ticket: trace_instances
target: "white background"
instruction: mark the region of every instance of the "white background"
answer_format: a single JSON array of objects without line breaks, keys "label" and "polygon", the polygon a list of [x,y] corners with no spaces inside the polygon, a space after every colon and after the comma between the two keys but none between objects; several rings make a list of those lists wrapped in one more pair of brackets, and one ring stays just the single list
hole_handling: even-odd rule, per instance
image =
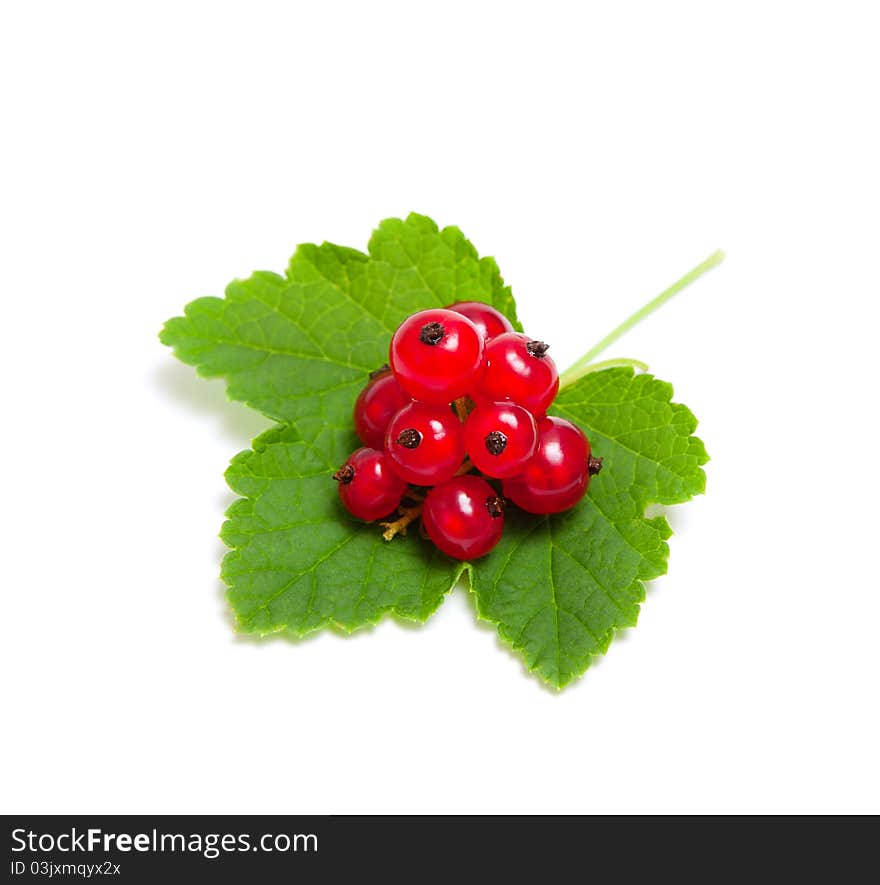
[{"label": "white background", "polygon": [[[2,810],[6,812],[609,812],[880,811],[877,326],[880,289],[879,23],[875,3],[739,3],[4,3],[0,15],[0,274],[3,304],[2,637]],[[218,578],[225,464],[267,424],[174,360],[155,338],[162,322],[190,301],[258,268],[281,270],[297,242],[328,240],[363,248],[375,222],[412,209],[461,227],[513,286],[527,330],[552,342],[558,363],[567,365],[625,316],[720,245],[729,260],[607,353],[644,359],[695,412],[710,453],[707,496],[674,510],[669,575],[651,584],[641,619],[580,682],[558,695],[542,687],[474,616],[469,594],[457,589],[424,629],[387,622],[349,639],[326,633],[299,643],[235,638]]]}]

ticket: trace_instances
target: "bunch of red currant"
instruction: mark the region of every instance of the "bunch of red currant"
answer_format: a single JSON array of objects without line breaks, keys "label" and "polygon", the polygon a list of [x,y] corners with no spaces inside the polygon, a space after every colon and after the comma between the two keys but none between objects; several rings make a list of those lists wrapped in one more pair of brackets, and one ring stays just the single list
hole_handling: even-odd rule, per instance
[{"label": "bunch of red currant", "polygon": [[[557,513],[573,506],[585,495],[590,477],[601,469],[601,459],[592,457],[589,442],[577,425],[545,414],[559,389],[559,376],[546,344],[514,331],[509,321],[491,306],[478,302],[459,302],[446,308],[421,311],[404,320],[392,337],[389,364],[376,371],[354,404],[354,427],[365,447],[357,449],[335,474],[342,503],[354,516],[370,521],[399,511],[399,519],[383,523],[388,540],[420,516],[425,533],[440,550],[457,559],[472,559],[488,553],[501,538],[507,501],[535,514]],[[501,494],[486,480],[501,480]]]}]

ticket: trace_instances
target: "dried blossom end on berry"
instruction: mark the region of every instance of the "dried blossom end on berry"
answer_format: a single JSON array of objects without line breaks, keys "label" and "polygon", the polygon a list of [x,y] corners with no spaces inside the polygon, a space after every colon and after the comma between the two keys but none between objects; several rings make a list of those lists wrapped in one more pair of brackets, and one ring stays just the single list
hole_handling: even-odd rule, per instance
[{"label": "dried blossom end on berry", "polygon": [[355,473],[354,467],[350,464],[346,464],[334,473],[332,479],[344,485],[349,484],[354,479]]},{"label": "dried blossom end on berry", "polygon": [[419,339],[422,343],[430,346],[434,346],[440,342],[445,335],[445,329],[442,323],[436,321],[425,324],[420,330]]},{"label": "dried blossom end on berry", "polygon": [[407,449],[413,450],[419,446],[423,438],[421,433],[414,428],[407,428],[400,433],[396,440],[397,443]]},{"label": "dried blossom end on berry", "polygon": [[485,448],[492,456],[499,456],[506,450],[508,440],[506,436],[503,432],[497,431],[491,431],[485,438]]},{"label": "dried blossom end on berry", "polygon": [[542,341],[531,340],[526,345],[526,349],[530,355],[541,360],[543,358],[549,349],[549,345]]},{"label": "dried blossom end on berry", "polygon": [[493,496],[486,499],[486,507],[489,514],[493,519],[503,516],[505,503],[504,498],[497,496]]}]

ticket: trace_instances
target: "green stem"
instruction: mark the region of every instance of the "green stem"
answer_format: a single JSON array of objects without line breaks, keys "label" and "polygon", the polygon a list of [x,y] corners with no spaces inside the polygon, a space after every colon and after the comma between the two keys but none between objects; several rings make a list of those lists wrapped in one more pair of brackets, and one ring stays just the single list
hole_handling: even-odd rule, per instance
[{"label": "green stem", "polygon": [[561,375],[561,387],[569,384],[586,374],[584,369],[591,365],[592,360],[632,328],[684,289],[723,261],[725,254],[722,250],[718,250],[633,314],[608,334]]},{"label": "green stem", "polygon": [[581,360],[560,376],[560,386],[568,386],[587,374],[606,369],[624,366],[634,368],[640,371],[648,371],[648,365],[640,360],[628,358],[613,358],[581,366]]}]

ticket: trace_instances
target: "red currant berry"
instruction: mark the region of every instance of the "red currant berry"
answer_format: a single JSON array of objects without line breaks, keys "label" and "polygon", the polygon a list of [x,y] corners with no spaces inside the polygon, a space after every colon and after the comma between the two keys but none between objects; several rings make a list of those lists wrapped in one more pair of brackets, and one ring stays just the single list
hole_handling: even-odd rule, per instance
[{"label": "red currant berry", "polygon": [[364,444],[372,448],[382,450],[384,443],[385,431],[394,414],[411,401],[411,397],[401,389],[390,369],[386,366],[384,371],[380,370],[371,375],[371,379],[360,393],[355,404],[353,416],[356,433]]},{"label": "red currant berry", "polygon": [[418,402],[412,402],[399,411],[392,419],[386,431],[385,450],[391,461],[394,470],[405,480],[416,485],[433,485],[451,478],[459,468],[464,458],[464,445],[462,424],[448,406],[435,406]]},{"label": "red currant berry", "polygon": [[464,426],[465,449],[472,462],[482,473],[495,478],[509,477],[521,473],[534,453],[537,445],[537,431],[534,417],[525,409],[511,402],[481,403],[470,413]]},{"label": "red currant berry", "polygon": [[484,370],[483,356],[484,346],[483,339],[472,322],[460,313],[444,309],[430,309],[413,314],[400,325],[392,338],[390,349],[390,365],[401,387],[415,399],[434,404],[446,404],[468,393]]},{"label": "red currant berry", "polygon": [[481,302],[463,301],[448,306],[447,309],[460,313],[472,321],[482,337],[486,342],[503,333],[513,331],[513,327],[509,320],[501,313],[490,305]]},{"label": "red currant berry", "polygon": [[548,346],[525,335],[513,332],[503,334],[490,341],[486,347],[487,368],[478,388],[471,394],[481,401],[511,400],[527,409],[537,417],[543,416],[555,397],[559,386],[558,372],[554,362],[546,353]]},{"label": "red currant berry", "polygon": [[407,483],[394,472],[384,452],[364,447],[356,450],[344,465],[332,476],[338,483],[339,497],[343,504],[354,516],[367,521],[371,521],[387,515],[398,507],[407,488]]},{"label": "red currant berry", "polygon": [[525,511],[537,514],[557,513],[569,509],[582,499],[587,490],[591,474],[599,472],[602,460],[591,457],[589,442],[581,430],[569,421],[556,417],[545,417],[537,422],[538,444],[536,452],[520,475],[503,480],[504,495]]},{"label": "red currant berry", "polygon": [[422,515],[423,525],[429,537],[441,551],[457,559],[473,559],[488,553],[500,540],[504,526],[503,501],[483,478],[471,475],[463,475],[436,486],[426,495]]}]

